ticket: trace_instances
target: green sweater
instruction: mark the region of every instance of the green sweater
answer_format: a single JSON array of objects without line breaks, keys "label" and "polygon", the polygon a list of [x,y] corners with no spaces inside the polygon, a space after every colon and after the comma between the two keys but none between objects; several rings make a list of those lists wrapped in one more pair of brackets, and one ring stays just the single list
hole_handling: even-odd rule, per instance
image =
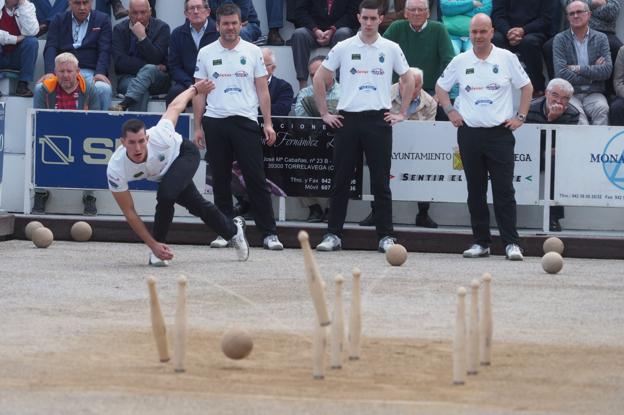
[{"label": "green sweater", "polygon": [[[454,56],[454,52],[450,38],[445,28],[440,22],[434,21],[428,21],[425,29],[420,32],[415,32],[411,27],[407,20],[400,20],[392,23],[386,30],[383,36],[388,39],[398,43],[406,57],[408,64],[412,67],[418,67],[423,71],[424,75],[423,88],[428,91],[434,90],[437,80],[443,71]],[[396,82],[396,73],[394,82]]]}]

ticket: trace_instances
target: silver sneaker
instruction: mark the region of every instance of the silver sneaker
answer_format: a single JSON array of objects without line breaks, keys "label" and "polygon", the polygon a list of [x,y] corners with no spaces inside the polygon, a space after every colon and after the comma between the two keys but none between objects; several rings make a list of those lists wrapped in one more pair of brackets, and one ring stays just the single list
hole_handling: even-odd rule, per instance
[{"label": "silver sneaker", "polygon": [[463,252],[463,257],[466,258],[473,258],[486,257],[490,255],[490,251],[489,247],[484,247],[478,244],[473,244],[471,247]]},{"label": "silver sneaker", "polygon": [[222,248],[231,247],[234,245],[233,244],[230,239],[230,241],[225,240],[225,239],[220,236],[217,237],[217,238],[210,243],[210,247],[213,248]]},{"label": "silver sneaker", "polygon": [[523,260],[523,256],[522,251],[518,245],[516,244],[508,244],[505,249],[506,253],[506,257],[508,260],[517,261],[521,261]]},{"label": "silver sneaker", "polygon": [[153,252],[150,252],[149,257],[148,264],[149,266],[158,267],[165,267],[169,266],[169,261],[167,260],[162,260],[156,256]]},{"label": "silver sneaker", "polygon": [[277,236],[278,235],[272,234],[274,235],[269,235],[264,238],[263,243],[263,247],[264,249],[273,250],[283,250],[283,245],[279,240]]},{"label": "silver sneaker", "polygon": [[238,216],[233,219],[234,224],[235,224],[237,229],[237,233],[232,237],[231,241],[236,251],[239,261],[246,261],[249,256],[249,246],[245,236],[245,222],[244,217]]},{"label": "silver sneaker", "polygon": [[329,233],[324,236],[322,241],[316,247],[316,251],[324,251],[328,252],[341,250],[341,239],[337,236],[333,234]]},{"label": "silver sneaker", "polygon": [[384,236],[379,242],[378,248],[378,252],[385,253],[391,246],[395,244],[396,239],[394,237],[388,236]]}]

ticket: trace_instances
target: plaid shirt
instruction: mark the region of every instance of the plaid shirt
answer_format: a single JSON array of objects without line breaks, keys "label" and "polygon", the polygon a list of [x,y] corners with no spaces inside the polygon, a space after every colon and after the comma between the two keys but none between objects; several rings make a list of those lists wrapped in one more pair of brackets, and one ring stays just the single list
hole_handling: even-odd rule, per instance
[{"label": "plaid shirt", "polygon": [[56,98],[55,109],[68,110],[74,110],[78,109],[79,89],[78,84],[75,89],[71,93],[67,93],[58,83],[56,89]]}]

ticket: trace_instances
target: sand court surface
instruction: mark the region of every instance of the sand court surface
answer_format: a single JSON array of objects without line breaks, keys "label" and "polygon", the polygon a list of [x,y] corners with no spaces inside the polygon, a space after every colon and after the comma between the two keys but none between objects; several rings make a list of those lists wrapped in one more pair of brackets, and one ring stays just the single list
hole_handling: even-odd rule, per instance
[{"label": "sand court surface", "polygon": [[[175,258],[170,268],[147,268],[147,249],[139,244],[55,241],[48,249],[37,249],[29,241],[0,241],[0,314],[3,318],[0,346],[0,414],[123,413],[144,414],[187,413],[244,414],[255,413],[411,414],[416,413],[449,414],[618,414],[624,406],[624,284],[621,261],[566,259],[561,273],[549,276],[541,268],[539,257],[513,263],[499,256],[470,260],[459,255],[410,253],[403,267],[390,267],[383,254],[367,251],[348,251],[314,254],[326,283],[329,308],[333,309],[333,275],[343,273],[345,317],[348,322],[353,265],[362,269],[363,338],[361,360],[352,362],[345,359],[342,370],[330,370],[328,352],[324,380],[312,380],[312,332],[315,316],[304,274],[302,252],[293,248],[274,253],[253,247],[248,263],[237,262],[233,249],[211,249],[205,246],[173,245]],[[491,272],[494,331],[491,367],[481,367],[478,376],[469,376],[465,386],[452,386],[451,356],[457,289],[486,272]],[[188,333],[186,373],[174,373],[172,362],[160,364],[151,331],[146,276],[154,274],[168,331],[171,353],[177,278],[181,274],[188,276]],[[235,325],[247,329],[255,340],[250,357],[237,362],[226,358],[219,349],[222,332]]]}]

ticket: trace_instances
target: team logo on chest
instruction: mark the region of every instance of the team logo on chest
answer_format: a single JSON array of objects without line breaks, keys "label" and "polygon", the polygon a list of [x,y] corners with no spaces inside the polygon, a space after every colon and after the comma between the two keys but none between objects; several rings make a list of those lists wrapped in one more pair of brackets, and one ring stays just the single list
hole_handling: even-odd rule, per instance
[{"label": "team logo on chest", "polygon": [[246,64],[246,60],[245,56],[241,56],[240,59],[240,61],[241,65],[245,65]]},{"label": "team logo on chest", "polygon": [[379,56],[379,61],[380,63],[384,63],[385,61],[385,55],[384,53],[380,53]]},{"label": "team logo on chest", "polygon": [[499,71],[499,67],[498,65],[494,65],[492,71],[493,69],[493,73],[497,74]]}]

